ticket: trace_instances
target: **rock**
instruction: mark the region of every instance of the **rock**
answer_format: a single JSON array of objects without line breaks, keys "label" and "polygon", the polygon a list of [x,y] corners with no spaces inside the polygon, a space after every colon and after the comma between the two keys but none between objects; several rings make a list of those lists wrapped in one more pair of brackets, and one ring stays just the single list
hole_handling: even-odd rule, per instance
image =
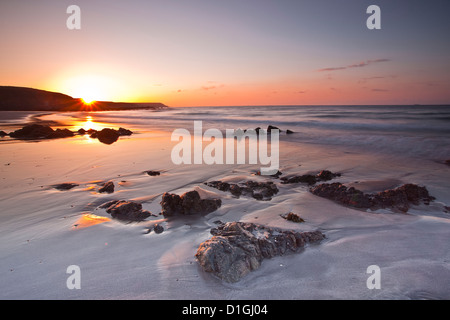
[{"label": "rock", "polygon": [[155,171],[149,170],[151,171],[146,171],[144,172],[150,176],[159,176],[160,174],[160,172],[159,171]]},{"label": "rock", "polygon": [[445,164],[450,166],[450,159],[449,159],[444,162]]},{"label": "rock", "polygon": [[9,135],[5,132],[3,131],[0,131],[0,137],[1,137],[4,138],[2,137]]},{"label": "rock", "polygon": [[85,135],[87,132],[85,129],[81,128],[77,131],[79,135]]},{"label": "rock", "polygon": [[275,126],[269,125],[267,129],[267,132],[270,133],[271,133],[272,130],[279,130],[279,132],[282,132],[282,130]]},{"label": "rock", "polygon": [[155,224],[153,228],[154,232],[157,234],[159,234],[163,232],[164,230],[163,226],[162,226],[159,224]]},{"label": "rock", "polygon": [[119,135],[122,136],[129,136],[133,134],[134,133],[130,130],[120,127],[118,130]]},{"label": "rock", "polygon": [[321,184],[309,190],[314,194],[337,202],[349,206],[364,209],[370,209],[374,210],[379,209],[391,209],[395,211],[407,212],[411,204],[418,205],[422,202],[427,205],[436,198],[430,196],[426,188],[411,184],[406,184],[394,189],[387,190],[373,194],[366,194],[352,187],[348,188],[340,183],[334,183],[330,184]]},{"label": "rock", "polygon": [[21,139],[54,139],[70,137],[74,136],[73,132],[67,129],[58,129],[54,130],[50,127],[45,125],[35,124],[30,124],[32,125],[27,125],[22,128],[10,133],[10,137]]},{"label": "rock", "polygon": [[63,191],[69,190],[80,185],[76,184],[77,183],[63,183],[61,184],[52,185],[52,187],[58,190]]},{"label": "rock", "polygon": [[35,124],[30,124],[32,125],[27,125],[22,128],[10,133],[10,137],[14,138],[23,139],[47,139],[54,131],[51,127],[43,125]]},{"label": "rock", "polygon": [[162,195],[162,199],[160,203],[162,208],[161,213],[165,216],[173,216],[177,214],[189,215],[198,214],[207,214],[216,210],[220,207],[222,203],[220,199],[200,199],[200,195],[196,190],[187,192],[180,196],[175,194],[165,193]]},{"label": "rock", "polygon": [[51,139],[56,139],[60,138],[73,137],[74,135],[75,134],[71,131],[67,129],[56,129],[56,130],[46,138]]},{"label": "rock", "polygon": [[99,189],[99,192],[102,193],[113,193],[115,188],[113,181],[109,181],[105,183],[102,188]]},{"label": "rock", "polygon": [[113,218],[126,221],[141,221],[149,217],[152,214],[148,211],[142,209],[142,204],[136,202],[123,200],[114,200],[106,203],[98,207],[101,208],[106,208],[106,212],[110,214]]},{"label": "rock", "polygon": [[91,137],[95,137],[94,136],[101,142],[108,145],[113,143],[117,141],[118,140],[120,135],[119,134],[116,130],[108,128],[105,128],[100,131],[97,131],[96,134],[92,134]]},{"label": "rock", "polygon": [[281,178],[282,182],[282,184],[301,183],[305,183],[309,185],[313,185],[320,181],[325,181],[332,180],[333,178],[341,176],[341,174],[339,173],[333,173],[330,171],[326,170],[322,170],[321,172],[315,175],[307,174],[299,176],[287,177],[285,177]]},{"label": "rock", "polygon": [[230,222],[211,229],[212,238],[201,243],[195,255],[200,265],[204,271],[212,273],[221,279],[227,282],[233,283],[238,281],[250,272],[259,268],[263,259],[269,259],[276,256],[297,252],[307,244],[320,241],[326,237],[320,231],[308,232],[282,231],[251,223],[235,222]]},{"label": "rock", "polygon": [[238,197],[242,195],[246,196],[250,196],[258,200],[271,200],[274,195],[278,193],[278,189],[276,185],[271,181],[265,182],[258,182],[249,180],[236,184],[219,181],[206,182],[205,185],[215,188],[222,191],[229,191],[233,196]]},{"label": "rock", "polygon": [[290,212],[288,213],[280,216],[283,218],[289,221],[290,221],[294,222],[299,223],[305,222],[305,220],[301,218],[301,217],[296,214],[292,212]]},{"label": "rock", "polygon": [[286,130],[286,134],[293,134],[294,132],[288,129]]}]

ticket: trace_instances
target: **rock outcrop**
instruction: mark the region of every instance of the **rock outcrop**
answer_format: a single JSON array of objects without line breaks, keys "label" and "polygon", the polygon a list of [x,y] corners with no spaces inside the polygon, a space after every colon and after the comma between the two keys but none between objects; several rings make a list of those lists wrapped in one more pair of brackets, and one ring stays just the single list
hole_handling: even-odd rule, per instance
[{"label": "rock outcrop", "polygon": [[70,137],[74,136],[73,132],[67,129],[58,129],[54,130],[50,127],[46,125],[35,124],[31,124],[25,126],[22,128],[10,133],[10,137],[18,139],[30,140],[45,139],[54,139]]},{"label": "rock outcrop", "polygon": [[250,272],[259,268],[263,259],[269,259],[276,256],[297,252],[308,243],[318,242],[326,238],[320,231],[308,232],[282,231],[251,223],[235,222],[229,222],[211,230],[212,238],[201,243],[195,255],[200,265],[204,271],[212,273],[224,281],[232,283],[238,281]]},{"label": "rock outcrop", "polygon": [[152,215],[149,211],[142,209],[142,204],[133,201],[119,200],[112,200],[101,205],[99,208],[106,209],[106,212],[110,214],[112,218],[125,221],[141,221],[147,218]]},{"label": "rock outcrop", "polygon": [[164,193],[160,202],[162,210],[161,212],[165,217],[172,216],[179,214],[187,215],[200,214],[207,214],[212,212],[216,210],[220,207],[222,203],[221,199],[201,199],[199,194],[196,190],[187,192],[180,196],[176,194]]},{"label": "rock outcrop", "polygon": [[273,196],[277,194],[279,191],[276,185],[271,181],[264,182],[260,182],[249,180],[237,184],[219,181],[206,182],[205,185],[215,188],[222,191],[230,192],[234,196],[239,198],[241,196],[249,196],[254,198],[257,200],[271,200]]},{"label": "rock outcrop", "polygon": [[334,173],[330,171],[326,170],[322,170],[321,172],[315,175],[307,174],[298,176],[288,177],[283,177],[281,178],[282,184],[303,183],[305,183],[309,185],[313,185],[317,183],[317,182],[326,181],[332,180],[333,178],[341,176],[341,174],[339,173]]},{"label": "rock outcrop", "polygon": [[113,181],[108,181],[99,189],[99,193],[113,193],[115,189],[115,187]]},{"label": "rock outcrop", "polygon": [[421,203],[428,204],[435,199],[434,197],[429,195],[428,191],[425,187],[421,187],[414,184],[405,184],[397,188],[387,190],[373,194],[367,194],[353,187],[349,188],[340,183],[333,183],[329,184],[322,184],[312,188],[310,191],[314,194],[337,202],[341,204],[357,208],[374,210],[379,209],[391,209],[395,211],[407,212],[411,204],[418,205]]}]

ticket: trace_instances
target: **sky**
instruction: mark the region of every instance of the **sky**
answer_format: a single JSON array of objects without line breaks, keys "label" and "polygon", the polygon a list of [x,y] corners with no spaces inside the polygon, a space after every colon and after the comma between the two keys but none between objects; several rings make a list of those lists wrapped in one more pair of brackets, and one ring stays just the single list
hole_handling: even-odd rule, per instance
[{"label": "sky", "polygon": [[[114,101],[143,102],[161,102],[170,106],[295,105],[450,104],[450,0],[147,0],[112,1],[100,0],[1,0],[0,5],[0,85],[22,86],[60,92],[79,98]],[[370,5],[379,5],[381,29],[368,30],[366,22],[371,15],[365,12]],[[66,11],[71,4],[80,7],[80,30],[69,30],[65,22],[72,16]]]}]

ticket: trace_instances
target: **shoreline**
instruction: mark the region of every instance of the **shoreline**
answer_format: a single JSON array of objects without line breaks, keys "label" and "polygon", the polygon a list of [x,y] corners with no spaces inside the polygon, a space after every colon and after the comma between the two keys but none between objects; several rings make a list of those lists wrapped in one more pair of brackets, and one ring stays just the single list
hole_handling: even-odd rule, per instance
[{"label": "shoreline", "polygon": [[[351,152],[344,149],[298,142],[293,138],[280,138],[280,177],[314,173],[325,169],[343,174],[335,181],[372,191],[410,182],[425,185],[436,200],[429,205],[414,206],[404,215],[384,209],[372,212],[357,210],[314,195],[304,183],[282,184],[280,179],[255,176],[260,165],[175,165],[170,162],[170,152],[175,143],[170,141],[170,130],[158,132],[149,127],[138,134],[127,137],[111,145],[104,145],[82,136],[31,143],[2,144],[3,158],[0,183],[2,212],[0,219],[1,266],[0,283],[5,290],[0,295],[5,299],[250,299],[374,299],[397,298],[417,299],[424,296],[443,299],[450,297],[447,287],[449,255],[446,244],[449,240],[450,214],[442,212],[442,206],[449,203],[447,180],[449,174],[447,166],[426,160],[384,154]],[[233,284],[225,283],[201,269],[195,257],[199,245],[211,238],[210,229],[217,227],[216,220],[224,222],[241,221],[287,230],[306,231],[321,230],[327,238],[319,244],[307,246],[303,252],[264,260],[260,267]],[[202,199],[217,198],[222,200],[221,207],[205,216],[160,217],[162,193],[168,192],[180,195],[196,189]],[[249,180],[275,182],[279,190],[270,201],[262,201],[246,196],[237,197],[204,184],[216,180],[232,183]],[[124,223],[115,219],[99,206],[110,200],[126,200],[140,202],[143,208],[155,215],[142,222]],[[368,290],[366,268],[373,264],[379,265],[382,273],[382,290]],[[66,268],[74,264],[80,266],[82,278],[81,290],[69,290],[65,285],[67,279]],[[296,223],[279,216],[290,212],[298,214],[306,222]],[[116,185],[113,193],[100,193],[99,188],[110,180]],[[71,190],[60,191],[51,186],[63,183],[77,184]],[[164,229],[163,233],[146,232],[159,223]],[[141,123],[128,123],[127,127],[141,127]],[[161,173],[154,176],[147,174],[150,169]]]}]

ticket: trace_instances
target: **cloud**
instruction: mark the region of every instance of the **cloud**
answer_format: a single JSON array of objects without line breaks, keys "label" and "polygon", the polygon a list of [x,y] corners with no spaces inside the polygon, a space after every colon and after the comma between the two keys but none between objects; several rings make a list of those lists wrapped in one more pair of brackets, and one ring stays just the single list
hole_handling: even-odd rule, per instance
[{"label": "cloud", "polygon": [[376,59],[374,60],[369,60],[354,64],[346,66],[335,67],[325,68],[317,70],[317,71],[321,72],[332,71],[344,70],[352,68],[358,68],[367,66],[371,64],[377,63],[386,62],[390,61],[390,59]]},{"label": "cloud", "polygon": [[220,85],[202,86],[201,89],[201,90],[205,90],[205,91],[217,89],[221,88],[225,86],[224,84],[220,84]]}]

